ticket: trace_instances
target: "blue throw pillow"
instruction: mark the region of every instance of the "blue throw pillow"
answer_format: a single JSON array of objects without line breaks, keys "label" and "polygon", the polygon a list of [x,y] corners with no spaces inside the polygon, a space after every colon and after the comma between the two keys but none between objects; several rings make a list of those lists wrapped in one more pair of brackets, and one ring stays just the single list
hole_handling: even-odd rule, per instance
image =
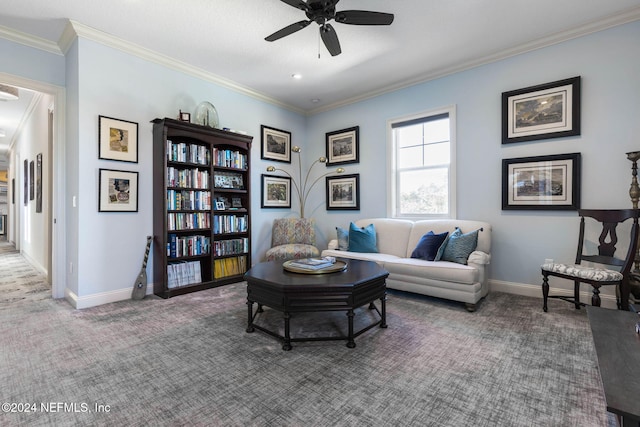
[{"label": "blue throw pillow", "polygon": [[430,261],[434,261],[437,254],[438,250],[443,244],[449,233],[445,232],[440,234],[435,234],[432,230],[426,234],[422,236],[416,247],[412,253],[410,258],[417,258]]},{"label": "blue throw pillow", "polygon": [[338,250],[347,251],[349,250],[349,231],[344,229],[340,227],[336,227],[338,246]]},{"label": "blue throw pillow", "polygon": [[467,260],[470,254],[476,249],[479,229],[465,234],[464,234],[458,227],[451,235],[444,249],[442,260],[454,262],[461,264],[467,264]]},{"label": "blue throw pillow", "polygon": [[349,230],[349,251],[353,252],[368,253],[378,253],[375,228],[373,224],[368,225],[367,227],[361,228],[357,227],[354,223],[350,223]]}]

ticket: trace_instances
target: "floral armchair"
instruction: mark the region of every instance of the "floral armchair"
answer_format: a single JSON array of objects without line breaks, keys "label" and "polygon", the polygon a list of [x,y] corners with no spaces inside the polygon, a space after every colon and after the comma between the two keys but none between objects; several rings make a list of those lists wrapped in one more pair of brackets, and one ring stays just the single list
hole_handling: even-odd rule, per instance
[{"label": "floral armchair", "polygon": [[316,257],[320,257],[320,252],[315,246],[316,242],[315,229],[315,220],[308,218],[283,218],[274,220],[272,231],[272,247],[266,253],[266,261],[283,260]]}]

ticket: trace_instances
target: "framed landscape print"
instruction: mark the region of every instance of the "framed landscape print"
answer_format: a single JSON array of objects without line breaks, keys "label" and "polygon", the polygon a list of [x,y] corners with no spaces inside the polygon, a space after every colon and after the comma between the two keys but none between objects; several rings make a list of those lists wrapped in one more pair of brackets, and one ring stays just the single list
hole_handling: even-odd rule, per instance
[{"label": "framed landscape print", "polygon": [[103,169],[99,169],[99,212],[138,212],[138,172]]},{"label": "framed landscape print", "polygon": [[273,175],[262,174],[262,195],[261,208],[291,208],[291,179],[288,177],[284,177]]},{"label": "framed landscape print", "polygon": [[99,158],[102,159],[138,163],[138,124],[133,122],[103,116],[99,116]]},{"label": "framed landscape print", "polygon": [[29,200],[32,201],[35,199],[35,164],[33,160],[29,163]]},{"label": "framed landscape print", "polygon": [[290,132],[261,125],[261,158],[280,162],[291,163],[291,134]]},{"label": "framed landscape print", "polygon": [[327,160],[326,165],[330,166],[338,164],[359,163],[359,125],[351,128],[330,132],[326,134],[326,156]]},{"label": "framed landscape print", "polygon": [[502,210],[577,210],[580,206],[580,153],[507,159],[502,160]]},{"label": "framed landscape print", "polygon": [[28,160],[24,159],[24,169],[23,188],[23,192],[24,206],[27,206],[29,199],[28,187],[29,183],[29,171]]},{"label": "framed landscape print", "polygon": [[502,144],[509,143],[580,135],[580,118],[581,76],[502,93]]},{"label": "framed landscape print", "polygon": [[326,210],[360,210],[359,191],[359,174],[353,174],[351,175],[331,176],[326,178]]},{"label": "framed landscape print", "polygon": [[36,175],[35,180],[36,190],[36,212],[41,214],[42,210],[42,162],[43,156],[42,158],[42,153],[38,153],[36,157]]}]

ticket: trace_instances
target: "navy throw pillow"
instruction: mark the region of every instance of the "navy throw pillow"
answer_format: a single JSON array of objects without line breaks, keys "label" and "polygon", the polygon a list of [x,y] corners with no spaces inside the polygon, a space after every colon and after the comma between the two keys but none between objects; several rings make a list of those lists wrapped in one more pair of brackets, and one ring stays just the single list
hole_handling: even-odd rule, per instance
[{"label": "navy throw pillow", "polygon": [[416,247],[411,254],[411,258],[416,258],[430,261],[434,261],[439,248],[441,247],[448,235],[448,231],[440,234],[436,234],[432,231],[431,231],[422,236]]}]

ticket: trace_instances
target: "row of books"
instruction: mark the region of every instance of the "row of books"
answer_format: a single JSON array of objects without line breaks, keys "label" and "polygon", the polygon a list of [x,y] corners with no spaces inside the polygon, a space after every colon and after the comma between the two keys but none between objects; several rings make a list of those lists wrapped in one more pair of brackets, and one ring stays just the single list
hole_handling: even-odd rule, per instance
[{"label": "row of books", "polygon": [[181,162],[185,162],[206,165],[210,165],[211,161],[211,154],[209,148],[205,146],[189,143],[175,143],[171,140],[167,140],[166,152],[168,161]]},{"label": "row of books", "polygon": [[211,210],[211,191],[180,190],[175,190],[169,189],[167,192],[167,210]]},{"label": "row of books", "polygon": [[220,166],[239,169],[247,169],[247,155],[237,151],[222,149],[214,148],[213,161],[215,166]]},{"label": "row of books", "polygon": [[227,255],[248,253],[249,249],[249,238],[237,238],[239,239],[219,240],[214,241],[213,246],[213,251],[214,255],[219,256],[223,256]]},{"label": "row of books", "polygon": [[174,234],[169,234],[167,246],[167,255],[171,258],[177,258],[187,256],[196,256],[209,254],[211,249],[211,242],[209,237],[201,235],[181,236]]},{"label": "row of books", "polygon": [[210,176],[208,170],[190,169],[182,169],[171,167],[167,167],[167,186],[172,187],[194,188],[205,189],[210,188],[209,178]]},{"label": "row of books", "polygon": [[229,233],[233,233],[246,232],[248,229],[248,215],[214,215],[214,222],[213,226],[215,234]]},{"label": "row of books", "polygon": [[168,283],[168,288],[174,288],[202,282],[201,267],[200,261],[190,261],[186,262],[172,263],[167,265]]},{"label": "row of books", "polygon": [[168,230],[181,230],[202,229],[211,227],[210,214],[207,212],[195,212],[191,213],[168,213]]},{"label": "row of books", "polygon": [[214,275],[216,279],[231,276],[239,275],[244,274],[247,270],[247,260],[245,256],[240,256],[238,257],[234,257],[214,260]]}]

